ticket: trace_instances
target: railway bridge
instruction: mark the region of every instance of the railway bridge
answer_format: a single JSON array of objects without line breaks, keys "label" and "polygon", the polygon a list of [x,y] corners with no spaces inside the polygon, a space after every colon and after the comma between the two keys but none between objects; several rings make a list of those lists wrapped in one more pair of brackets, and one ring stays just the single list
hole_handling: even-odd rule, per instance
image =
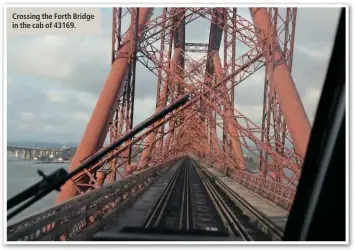
[{"label": "railway bridge", "polygon": [[[251,8],[246,12],[232,8],[113,8],[112,35],[112,66],[74,157],[68,170],[70,179],[60,184],[60,175],[45,176],[46,185],[51,182],[62,185],[54,205],[40,212],[10,224],[7,229],[8,240],[113,240],[162,239],[158,236],[164,232],[164,240],[176,240],[176,232],[187,240],[194,240],[203,235],[209,239],[242,241],[281,240],[290,209],[294,199],[310,135],[311,125],[298,94],[292,75],[292,63],[297,12],[297,8]],[[133,126],[137,63],[143,64],[157,77],[156,113],[138,125]],[[260,127],[237,109],[235,95],[240,84],[257,71],[264,71],[264,96]],[[207,19],[209,26],[209,44],[190,42],[195,39],[187,36],[185,28],[200,19]],[[122,30],[123,21],[131,21],[127,30]],[[14,205],[17,201],[15,196],[8,204]],[[110,141],[109,145],[102,144],[108,136]]]}]

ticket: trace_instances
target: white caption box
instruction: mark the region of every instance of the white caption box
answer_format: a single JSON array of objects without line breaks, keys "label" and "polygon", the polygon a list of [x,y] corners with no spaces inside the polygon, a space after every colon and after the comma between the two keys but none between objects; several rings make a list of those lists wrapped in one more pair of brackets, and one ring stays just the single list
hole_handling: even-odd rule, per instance
[{"label": "white caption box", "polygon": [[100,35],[101,15],[100,9],[96,7],[91,8],[85,7],[87,8],[74,7],[70,8],[66,7],[54,7],[50,8],[46,7],[10,7],[6,8],[7,16],[7,34],[10,36],[37,35]]}]

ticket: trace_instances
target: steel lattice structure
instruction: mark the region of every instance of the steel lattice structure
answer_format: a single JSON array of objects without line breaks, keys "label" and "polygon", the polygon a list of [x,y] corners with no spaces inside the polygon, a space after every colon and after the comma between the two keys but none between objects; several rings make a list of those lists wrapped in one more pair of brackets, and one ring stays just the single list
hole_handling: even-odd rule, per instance
[{"label": "steel lattice structure", "polygon": [[[112,67],[69,170],[73,170],[85,159],[103,147],[108,134],[110,143],[132,128],[133,124],[136,71],[136,64],[141,63],[155,75],[157,79],[156,112],[188,92],[192,96],[189,102],[127,142],[110,155],[98,162],[87,171],[81,173],[63,186],[56,202],[61,202],[80,193],[102,186],[105,180],[113,183],[120,174],[119,168],[125,169],[123,175],[128,175],[187,154],[228,174],[237,181],[277,203],[291,204],[307,147],[311,126],[295,86],[291,73],[297,11],[294,7],[281,11],[277,8],[250,8],[251,22],[235,8],[164,8],[158,16],[152,16],[153,8],[113,8],[112,46]],[[261,114],[262,126],[257,125],[236,109],[234,93],[238,91],[238,85],[259,70],[265,70],[263,110]],[[186,37],[186,26],[202,17],[210,22],[209,43],[190,43]],[[256,157],[260,168],[259,176],[248,172],[248,160],[245,156],[245,150]],[[130,16],[130,25],[126,31],[122,31],[122,20]],[[239,56],[237,43],[241,43],[247,48],[246,52]],[[140,157],[137,162],[131,160]],[[198,57],[193,53],[200,53]]]}]

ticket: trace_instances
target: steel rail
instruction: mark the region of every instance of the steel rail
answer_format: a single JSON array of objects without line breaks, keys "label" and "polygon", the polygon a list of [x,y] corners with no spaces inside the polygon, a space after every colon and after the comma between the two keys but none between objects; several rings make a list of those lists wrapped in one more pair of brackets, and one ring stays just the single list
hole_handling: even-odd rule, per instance
[{"label": "steel rail", "polygon": [[158,202],[154,207],[144,224],[144,228],[149,228],[156,227],[160,221],[162,217],[164,211],[168,203],[176,183],[177,179],[179,176],[183,167],[183,163],[184,159],[179,163],[180,165],[169,182],[168,185],[165,189]]},{"label": "steel rail", "polygon": [[206,193],[207,191],[200,180],[200,178],[190,160],[185,158],[180,167],[173,176],[160,198],[154,207],[151,213],[146,220],[144,227],[157,228],[177,229],[185,231],[199,231],[203,230],[222,231],[225,229],[219,218],[215,218],[218,213],[210,206],[211,202],[210,197]]},{"label": "steel rail", "polygon": [[[190,187],[189,178],[189,173],[187,168],[185,166],[184,173],[185,177],[184,178],[183,190],[181,199],[180,218],[179,228],[181,229],[186,227],[187,231],[188,230],[190,225],[189,216],[189,209],[190,211],[189,202],[189,185]],[[184,219],[185,217],[185,221]]]},{"label": "steel rail", "polygon": [[211,181],[204,177],[206,176],[196,165],[196,170],[202,181],[204,185],[209,192],[215,202],[215,205],[220,209],[218,210],[222,213],[220,215],[224,217],[224,221],[227,222],[228,228],[229,226],[230,231],[232,231],[235,236],[240,237],[244,240],[247,241],[252,241],[253,239],[251,235],[249,234],[247,229],[240,223],[238,219],[218,193],[218,192],[213,186],[211,182]]},{"label": "steel rail", "polygon": [[[189,170],[191,169],[186,167],[186,181],[185,194],[185,198],[184,198],[186,203],[185,207],[186,215],[186,228],[187,230],[191,229],[189,228],[194,229],[195,224],[192,215],[191,217],[192,206],[190,198],[192,197],[191,191],[192,192],[190,177],[190,175]],[[191,218],[192,216],[192,220]]]}]

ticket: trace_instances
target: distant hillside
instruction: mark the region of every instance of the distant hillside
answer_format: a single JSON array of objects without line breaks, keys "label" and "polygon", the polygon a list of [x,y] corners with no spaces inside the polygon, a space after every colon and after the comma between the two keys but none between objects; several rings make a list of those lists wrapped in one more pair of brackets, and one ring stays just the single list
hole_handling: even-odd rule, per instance
[{"label": "distant hillside", "polygon": [[63,146],[77,146],[74,144],[68,144],[52,142],[34,141],[27,141],[23,140],[25,141],[8,141],[7,144],[9,146],[14,146],[32,148],[60,148]]},{"label": "distant hillside", "polygon": [[74,147],[78,147],[79,143],[80,142],[69,142],[65,144],[65,146]]}]

